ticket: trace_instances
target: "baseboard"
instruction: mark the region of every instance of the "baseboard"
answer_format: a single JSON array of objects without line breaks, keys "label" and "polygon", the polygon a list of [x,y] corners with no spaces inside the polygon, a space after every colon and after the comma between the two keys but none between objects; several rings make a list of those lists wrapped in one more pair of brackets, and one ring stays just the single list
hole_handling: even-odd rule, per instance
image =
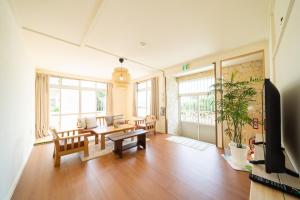
[{"label": "baseboard", "polygon": [[28,153],[27,151],[25,158],[26,157],[23,162],[20,168],[20,169],[15,177],[15,178],[11,186],[5,199],[8,200],[10,200],[11,199],[13,194],[20,179],[26,165],[28,161],[33,148],[33,145],[30,145],[32,146],[28,149]]}]

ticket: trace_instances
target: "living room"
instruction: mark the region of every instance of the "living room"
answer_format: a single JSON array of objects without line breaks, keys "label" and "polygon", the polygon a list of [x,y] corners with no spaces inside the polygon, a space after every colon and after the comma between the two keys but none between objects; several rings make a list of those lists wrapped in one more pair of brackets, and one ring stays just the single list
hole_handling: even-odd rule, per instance
[{"label": "living room", "polygon": [[1,162],[0,183],[0,199],[272,199],[295,199],[299,196],[300,182],[298,173],[300,169],[299,148],[299,75],[299,23],[300,3],[295,0],[256,0],[170,1],[142,1],[132,0],[126,1],[106,0],[74,1],[0,0],[0,47],[1,127],[0,158]]}]

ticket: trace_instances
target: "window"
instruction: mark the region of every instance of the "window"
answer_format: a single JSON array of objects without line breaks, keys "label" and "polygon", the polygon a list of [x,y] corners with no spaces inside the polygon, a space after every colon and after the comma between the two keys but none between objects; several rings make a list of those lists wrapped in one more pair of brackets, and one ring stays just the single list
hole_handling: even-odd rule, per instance
[{"label": "window", "polygon": [[209,95],[209,91],[211,90],[211,87],[214,83],[214,77],[206,77],[204,78],[196,79],[192,80],[180,81],[179,84],[179,90],[180,112],[180,117],[181,121],[188,122],[210,125],[214,125],[215,121],[215,112],[214,95]]},{"label": "window", "polygon": [[49,105],[50,114],[49,127],[55,127],[59,129],[63,129],[74,128],[76,125],[78,117],[95,116],[98,114],[106,114],[106,97],[107,87],[106,83],[102,83],[90,81],[79,80],[62,78],[54,77],[50,77],[49,80],[50,87],[49,90],[50,94]]},{"label": "window", "polygon": [[151,80],[148,80],[143,82],[137,83],[137,114],[139,117],[143,117],[150,114],[151,98]]}]

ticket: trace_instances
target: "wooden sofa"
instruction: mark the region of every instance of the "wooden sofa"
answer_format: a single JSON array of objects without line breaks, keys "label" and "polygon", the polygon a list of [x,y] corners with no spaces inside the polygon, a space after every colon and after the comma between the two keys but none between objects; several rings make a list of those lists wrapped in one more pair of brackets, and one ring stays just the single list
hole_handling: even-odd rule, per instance
[{"label": "wooden sofa", "polygon": [[136,120],[136,122],[135,122],[138,129],[142,129],[146,130],[150,133],[152,132],[155,136],[156,134],[156,117],[153,115],[148,115],[144,118],[146,119],[140,120]]},{"label": "wooden sofa", "polygon": [[92,135],[89,133],[80,133],[80,129],[67,130],[58,132],[54,129],[51,130],[51,131],[53,135],[54,148],[53,157],[55,160],[55,165],[56,167],[60,166],[60,162],[61,156],[72,154],[74,153],[83,151],[84,152],[84,156],[88,156],[89,155],[88,144],[88,139],[87,137]]},{"label": "wooden sofa", "polygon": [[110,124],[106,121],[106,117],[110,117],[115,118],[113,117],[118,117],[118,116],[124,119],[124,123],[127,124],[128,124],[129,120],[126,120],[123,115],[113,115],[109,116],[97,116],[96,119],[99,126],[110,126],[114,124]]}]

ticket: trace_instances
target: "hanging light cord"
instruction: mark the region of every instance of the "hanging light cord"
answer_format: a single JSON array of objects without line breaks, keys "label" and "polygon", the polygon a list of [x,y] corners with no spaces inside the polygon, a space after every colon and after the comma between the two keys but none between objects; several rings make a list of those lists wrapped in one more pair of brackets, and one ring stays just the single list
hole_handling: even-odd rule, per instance
[{"label": "hanging light cord", "polygon": [[121,71],[120,80],[123,80],[123,68],[122,67],[124,60],[123,58],[119,58],[119,62],[121,63]]}]

